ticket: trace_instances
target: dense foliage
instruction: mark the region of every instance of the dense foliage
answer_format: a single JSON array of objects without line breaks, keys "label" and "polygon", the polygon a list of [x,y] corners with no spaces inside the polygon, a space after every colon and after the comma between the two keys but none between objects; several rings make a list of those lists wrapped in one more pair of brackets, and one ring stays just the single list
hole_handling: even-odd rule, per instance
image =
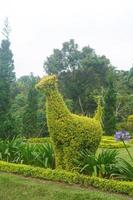
[{"label": "dense foliage", "polygon": [[107,86],[107,75],[110,68],[112,69],[110,62],[105,56],[98,56],[93,49],[88,46],[85,47],[80,51],[77,44],[73,41],[75,40],[71,40],[68,42],[63,43],[63,46],[61,50],[57,49],[54,50],[52,55],[50,55],[47,59],[44,64],[44,70],[49,74],[58,74],[59,78],[60,89],[64,95],[66,99],[70,99],[72,106],[72,111],[76,112],[77,113],[81,113],[91,115],[93,114],[96,108],[96,104],[95,99],[94,97],[102,93],[102,88]]},{"label": "dense foliage", "polygon": [[44,78],[37,84],[37,88],[42,90],[46,94],[46,98],[47,104],[46,111],[48,124],[48,128],[51,139],[53,140],[55,153],[56,157],[56,167],[59,168],[63,169],[72,170],[75,166],[73,160],[78,158],[79,156],[78,152],[84,150],[82,149],[87,149],[91,153],[95,153],[99,145],[101,139],[102,133],[102,128],[99,120],[98,120],[94,117],[95,118],[90,118],[73,114],[69,111],[65,104],[61,95],[58,91],[56,81],[57,81],[55,76],[48,76]]},{"label": "dense foliage", "polygon": [[108,84],[108,88],[105,94],[104,101],[103,119],[104,130],[107,135],[111,135],[115,133],[116,129],[116,112],[115,114],[116,108],[116,92],[114,86],[113,78],[112,74],[109,78]]},{"label": "dense foliage", "polygon": [[[80,152],[80,158],[81,159],[76,161],[78,165],[78,167],[82,173],[95,176],[106,178],[111,178],[113,175],[114,174],[118,172],[118,167],[119,159],[118,154],[119,156],[119,152],[115,150],[104,150],[97,155],[91,154],[86,150]],[[84,162],[80,162],[80,160],[84,160],[82,161]]]},{"label": "dense foliage", "polygon": [[30,81],[28,94],[27,99],[27,105],[26,105],[24,114],[23,119],[23,133],[27,136],[29,137],[33,135],[37,135],[37,111],[38,107],[37,102],[38,104],[37,99],[37,92],[35,88],[35,83],[36,85],[37,81],[31,73],[31,79]]},{"label": "dense foliage", "polygon": [[8,29],[9,28],[8,21],[5,21],[4,32],[6,38],[2,40],[0,48],[0,137],[6,137],[12,135],[13,135],[13,122],[10,111],[11,106],[14,95],[13,96],[14,91],[13,87],[15,82],[14,63],[13,58],[13,54],[10,48],[9,34]]}]

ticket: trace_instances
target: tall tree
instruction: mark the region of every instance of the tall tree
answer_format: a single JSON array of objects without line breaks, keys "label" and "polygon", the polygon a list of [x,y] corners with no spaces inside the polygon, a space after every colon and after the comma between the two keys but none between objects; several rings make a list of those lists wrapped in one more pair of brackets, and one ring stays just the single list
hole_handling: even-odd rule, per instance
[{"label": "tall tree", "polygon": [[5,35],[5,39],[2,40],[0,50],[0,137],[6,137],[11,135],[12,134],[13,126],[11,118],[10,110],[12,99],[12,86],[15,80],[14,66],[13,55],[13,54],[10,48],[9,31],[10,30],[8,20],[7,18],[5,21],[3,32],[4,37]]},{"label": "tall tree", "polygon": [[35,136],[37,132],[37,108],[38,110],[37,103],[37,90],[35,89],[35,85],[37,82],[36,76],[35,78],[33,75],[34,74],[31,74],[30,79],[29,91],[28,92],[27,103],[24,114],[23,119],[23,130],[24,136],[25,134],[28,138],[29,137],[34,135]]},{"label": "tall tree", "polygon": [[43,66],[46,72],[46,73],[51,74],[59,74],[64,71],[74,71],[72,70],[77,69],[80,63],[79,61],[80,59],[80,51],[78,49],[78,44],[75,43],[73,39],[72,39],[68,42],[64,42],[61,50],[57,49],[54,49],[52,54],[48,57],[47,58],[45,62],[44,61],[44,66]]},{"label": "tall tree", "polygon": [[109,78],[108,86],[104,99],[104,105],[103,118],[103,122],[105,134],[110,135],[114,134],[114,133],[116,129],[116,114],[115,116],[116,112],[116,93],[114,85],[113,77],[112,73]]},{"label": "tall tree", "polygon": [[48,57],[47,58],[44,64],[44,70],[49,74],[57,74],[59,77],[59,84],[61,91],[65,97],[65,99],[72,101],[72,111],[85,114],[90,115],[94,114],[94,110],[96,109],[96,103],[93,95],[100,95],[102,87],[107,87],[107,75],[111,66],[109,59],[104,56],[98,56],[93,49],[88,46],[84,47],[83,49],[79,50],[78,45],[72,39],[68,42],[63,43],[62,48],[54,50],[53,54]]}]

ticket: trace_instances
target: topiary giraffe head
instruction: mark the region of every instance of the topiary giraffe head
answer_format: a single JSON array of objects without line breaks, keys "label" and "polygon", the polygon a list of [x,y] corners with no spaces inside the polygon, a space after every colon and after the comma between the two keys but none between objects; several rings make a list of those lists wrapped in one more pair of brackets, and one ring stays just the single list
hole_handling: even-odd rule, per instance
[{"label": "topiary giraffe head", "polygon": [[45,92],[45,93],[49,93],[49,92],[57,87],[56,85],[57,81],[57,79],[55,75],[49,75],[51,76],[46,76],[42,78],[36,86],[36,88]]}]

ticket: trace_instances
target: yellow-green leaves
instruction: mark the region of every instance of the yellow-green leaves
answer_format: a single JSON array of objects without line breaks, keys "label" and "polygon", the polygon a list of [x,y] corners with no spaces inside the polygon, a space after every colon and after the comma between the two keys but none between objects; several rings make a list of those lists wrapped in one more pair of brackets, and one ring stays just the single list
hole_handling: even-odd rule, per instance
[{"label": "yellow-green leaves", "polygon": [[56,167],[62,169],[70,170],[74,170],[75,169],[75,165],[74,160],[78,159],[79,153],[81,151],[85,149],[89,149],[90,153],[95,153],[99,145],[101,139],[102,133],[102,129],[99,120],[82,116],[75,115],[71,113],[70,112],[65,104],[61,95],[58,91],[56,84],[56,77],[54,76],[49,76],[45,78],[44,78],[38,83],[37,87],[42,89],[42,90],[46,92],[47,97],[46,112],[48,128],[50,136],[54,144],[54,148],[56,157]]}]

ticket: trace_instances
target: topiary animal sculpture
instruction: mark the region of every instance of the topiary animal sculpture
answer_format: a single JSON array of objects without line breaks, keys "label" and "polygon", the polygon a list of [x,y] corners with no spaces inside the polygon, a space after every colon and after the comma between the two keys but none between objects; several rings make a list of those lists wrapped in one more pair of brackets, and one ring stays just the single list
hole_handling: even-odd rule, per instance
[{"label": "topiary animal sculpture", "polygon": [[46,111],[47,121],[49,133],[54,145],[55,154],[56,158],[56,167],[62,169],[71,170],[75,168],[75,164],[74,160],[77,160],[79,157],[79,152],[85,149],[89,149],[90,153],[95,153],[97,149],[101,139],[102,133],[102,129],[100,123],[97,119],[93,118],[89,118],[84,116],[79,116],[71,113],[68,109],[64,102],[62,97],[57,88],[57,80],[56,76],[52,75],[54,76],[47,76],[43,78],[42,79],[35,87],[45,92],[46,98]]}]

